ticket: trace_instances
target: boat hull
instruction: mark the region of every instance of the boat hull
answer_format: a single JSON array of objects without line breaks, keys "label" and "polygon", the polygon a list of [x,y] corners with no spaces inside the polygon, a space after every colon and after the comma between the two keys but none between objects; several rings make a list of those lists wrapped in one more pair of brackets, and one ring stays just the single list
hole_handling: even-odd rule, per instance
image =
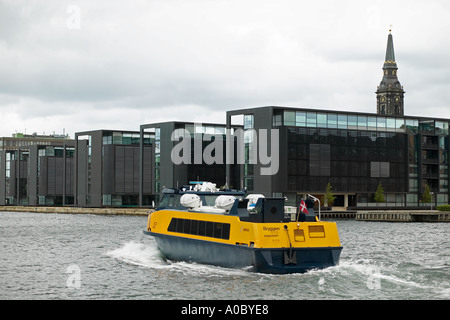
[{"label": "boat hull", "polygon": [[170,260],[181,261],[188,261],[233,268],[242,268],[252,266],[255,272],[278,274],[297,273],[302,273],[312,269],[320,269],[338,265],[342,247],[273,248],[258,248],[189,238],[144,231],[145,234],[153,236],[160,250],[165,257]]}]

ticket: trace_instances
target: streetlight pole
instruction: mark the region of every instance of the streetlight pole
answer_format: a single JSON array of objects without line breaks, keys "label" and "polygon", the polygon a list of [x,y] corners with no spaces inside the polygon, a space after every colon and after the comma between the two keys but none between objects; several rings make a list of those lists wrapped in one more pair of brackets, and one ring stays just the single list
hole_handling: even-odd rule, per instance
[{"label": "streetlight pole", "polygon": [[310,194],[308,194],[308,198],[309,197],[315,201],[318,201],[319,205],[319,221],[321,220],[320,205],[320,201],[319,199],[315,197]]}]

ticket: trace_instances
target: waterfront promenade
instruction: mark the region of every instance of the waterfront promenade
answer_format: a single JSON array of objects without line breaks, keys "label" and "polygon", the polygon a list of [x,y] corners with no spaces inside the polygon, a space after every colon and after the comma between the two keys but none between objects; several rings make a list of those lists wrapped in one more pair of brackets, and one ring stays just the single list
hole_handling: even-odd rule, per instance
[{"label": "waterfront promenade", "polygon": [[360,221],[375,221],[398,222],[450,222],[450,211],[426,210],[361,210],[359,211],[344,212],[334,211],[322,212],[321,214],[322,218],[329,219],[337,218],[340,219],[354,219]]},{"label": "waterfront promenade", "polygon": [[[361,210],[359,211],[325,211],[321,212],[321,219],[350,219],[360,221],[375,221],[398,222],[450,222],[450,211],[426,210]],[[97,208],[75,207],[51,207],[41,206],[37,207],[29,206],[0,206],[0,211],[15,212],[55,213],[68,214],[88,214],[111,215],[137,215],[146,216],[155,209],[134,207],[124,208]]]},{"label": "waterfront promenade", "polygon": [[31,206],[0,206],[0,211],[17,212],[24,212],[47,213],[56,213],[79,214],[88,214],[111,215],[148,215],[149,211],[153,211],[153,209],[145,208],[130,207],[126,208],[98,208],[76,207],[51,207],[41,206],[37,207]]}]

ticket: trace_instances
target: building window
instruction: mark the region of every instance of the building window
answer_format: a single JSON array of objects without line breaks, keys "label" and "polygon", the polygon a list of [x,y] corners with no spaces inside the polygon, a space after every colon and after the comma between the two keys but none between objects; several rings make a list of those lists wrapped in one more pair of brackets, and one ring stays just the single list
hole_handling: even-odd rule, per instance
[{"label": "building window", "polygon": [[406,122],[406,128],[408,133],[418,133],[418,120],[413,120],[407,119]]},{"label": "building window", "polygon": [[246,177],[244,180],[244,188],[248,191],[253,191],[254,189],[253,181],[253,177]]},{"label": "building window", "polygon": [[377,120],[377,129],[383,131],[386,129],[386,118],[382,117],[378,117]]},{"label": "building window", "polygon": [[442,192],[448,192],[449,188],[448,190],[448,179],[441,179],[440,182],[439,191]]},{"label": "building window", "polygon": [[409,191],[412,192],[418,192],[418,180],[416,179],[409,179]]},{"label": "building window", "polygon": [[371,162],[371,177],[376,178],[389,178],[390,176],[390,163],[388,162]]},{"label": "building window", "polygon": [[403,119],[398,118],[394,121],[396,122],[395,126],[396,128],[396,132],[405,132],[405,120]]},{"label": "building window", "polygon": [[406,199],[407,205],[414,206],[418,204],[418,195],[416,194],[406,194]]},{"label": "building window", "polygon": [[327,126],[327,114],[318,113],[317,116],[317,127],[321,127],[326,128]]},{"label": "building window", "polygon": [[112,134],[113,140],[113,144],[122,144],[122,133],[120,132],[113,132],[113,136]]},{"label": "building window", "polygon": [[295,126],[296,124],[296,113],[293,111],[284,111],[284,125],[287,126]]},{"label": "building window", "polygon": [[248,129],[252,129],[254,126],[254,116],[250,114],[251,115],[244,115],[244,130]]},{"label": "building window", "polygon": [[388,118],[387,117],[386,122],[387,131],[395,132],[396,130],[396,122],[395,118]]},{"label": "building window", "polygon": [[154,184],[155,189],[155,193],[159,193],[160,191],[160,171],[159,173],[160,167],[160,128],[155,128],[155,166],[154,170],[155,176],[155,182],[154,180],[155,186]]},{"label": "building window", "polygon": [[328,128],[334,128],[334,129],[338,128],[338,118],[337,114],[328,114]]},{"label": "building window", "polygon": [[347,115],[345,114],[339,114],[338,117],[338,128],[341,129],[347,129]]},{"label": "building window", "polygon": [[330,144],[310,144],[310,150],[309,154],[310,158],[310,176],[330,176]]},{"label": "building window", "polygon": [[419,131],[424,132],[428,132],[432,134],[434,133],[434,120],[421,120],[419,123]]},{"label": "building window", "polygon": [[348,129],[352,129],[356,130],[358,125],[357,121],[357,116],[349,115],[348,118]]},{"label": "building window", "polygon": [[307,123],[307,127],[316,127],[317,125],[317,114],[314,112],[307,112],[307,118],[306,116]]},{"label": "building window", "polygon": [[449,129],[448,122],[436,121],[435,126],[435,133],[439,135],[439,134],[446,135],[449,133],[448,127]]},{"label": "building window", "polygon": [[106,132],[108,133],[104,133],[103,138],[103,145],[107,145],[112,144],[112,133],[110,132]]},{"label": "building window", "polygon": [[358,116],[358,130],[367,130],[367,116]]},{"label": "building window", "polygon": [[282,124],[282,114],[275,114],[274,112],[273,119],[273,125],[274,127],[281,126]]},{"label": "building window", "polygon": [[306,125],[306,114],[305,112],[301,112],[297,111],[296,113],[295,111],[295,124],[296,126],[305,127]]}]

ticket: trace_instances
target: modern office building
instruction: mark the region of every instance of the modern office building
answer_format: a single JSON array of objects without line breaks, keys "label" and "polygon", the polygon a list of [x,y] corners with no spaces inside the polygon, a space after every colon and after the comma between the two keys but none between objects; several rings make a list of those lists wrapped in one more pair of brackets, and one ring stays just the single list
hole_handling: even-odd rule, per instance
[{"label": "modern office building", "polygon": [[[383,72],[383,78],[376,92],[377,114],[280,107],[266,107],[227,111],[227,129],[236,117],[243,117],[246,136],[252,135],[256,138],[261,138],[260,129],[266,129],[271,137],[276,136],[275,142],[267,138],[267,150],[275,150],[279,155],[279,170],[271,175],[260,175],[260,170],[266,166],[247,157],[239,169],[235,169],[249,191],[271,195],[285,196],[294,204],[309,193],[320,197],[324,195],[328,182],[333,188],[336,198],[334,205],[344,207],[371,207],[380,206],[373,200],[377,187],[381,183],[386,194],[386,201],[383,205],[393,207],[419,207],[425,186],[429,185],[435,204],[449,204],[449,119],[422,117],[404,116],[404,90],[398,79],[398,68],[395,58],[392,34],[389,32]],[[257,148],[260,144],[251,143],[247,138],[245,142],[249,148]],[[231,173],[231,166],[227,166],[227,178]]]},{"label": "modern office building", "polygon": [[[386,206],[419,206],[424,187],[428,185],[435,196],[434,200],[439,204],[447,204],[449,197],[449,156],[449,119],[443,119],[402,116],[384,116],[375,114],[279,107],[263,107],[259,108],[236,110],[227,112],[227,124],[232,122],[234,116],[244,116],[244,130],[255,132],[257,138],[260,129],[267,129],[270,136],[274,131],[278,131],[277,147],[279,156],[279,169],[274,175],[261,175],[260,170],[266,166],[260,162],[252,163],[247,159],[245,164],[238,165],[240,176],[249,191],[264,194],[268,196],[285,196],[293,203],[306,194],[324,195],[327,184],[331,183],[336,197],[334,206],[349,207],[379,206],[372,199],[380,181],[386,194]],[[274,150],[273,141],[267,138],[268,150]]]},{"label": "modern office building", "polygon": [[73,190],[73,165],[74,141],[66,135],[39,135],[35,134],[29,135],[18,133],[10,137],[0,137],[0,205],[60,205],[73,204],[74,195]]},{"label": "modern office building", "polygon": [[[226,146],[225,142],[227,136],[224,124],[186,122],[173,121],[169,122],[145,124],[140,126],[140,133],[141,137],[148,135],[154,136],[154,174],[151,189],[155,196],[159,196],[164,187],[172,187],[181,186],[189,183],[189,181],[210,181],[216,183],[217,186],[224,186],[226,183],[225,159],[226,153]],[[238,184],[233,180],[227,186],[232,186]],[[240,126],[230,126],[231,131]],[[145,180],[141,186],[146,187]],[[140,176],[144,176],[141,172]]]},{"label": "modern office building", "polygon": [[[76,194],[75,205],[85,207],[110,207],[139,206],[140,167],[141,168],[143,187],[141,197],[143,206],[151,206],[154,199],[152,190],[154,149],[152,142],[153,138],[150,134],[144,134],[141,140],[139,132],[131,131],[105,130],[96,130],[75,133],[76,150],[75,159],[75,178],[74,189]],[[142,140],[142,162],[141,164],[140,148]]]},{"label": "modern office building", "polygon": [[[398,69],[394,51],[393,36],[389,32],[382,79],[376,91],[376,113],[349,112],[278,106],[270,106],[226,111],[225,124],[172,121],[139,125],[141,131],[97,130],[76,133],[73,141],[65,135],[44,136],[16,134],[10,138],[0,138],[0,205],[53,205],[93,207],[151,206],[158,202],[160,193],[164,188],[181,186],[193,181],[209,181],[235,189],[246,188],[248,192],[272,196],[285,196],[289,205],[296,205],[310,193],[320,199],[322,207],[326,188],[329,183],[336,198],[332,206],[349,208],[390,207],[417,207],[422,205],[421,201],[424,190],[428,186],[432,193],[432,201],[436,204],[449,204],[449,129],[450,119],[409,116],[405,115],[405,91],[398,79]],[[375,203],[374,196],[380,182],[384,190],[386,203]]]},{"label": "modern office building", "polygon": [[[62,206],[107,207],[135,206],[139,205],[140,159],[140,132],[111,130],[95,130],[76,133],[75,140],[69,138],[65,135],[53,135],[47,136],[16,134],[11,137],[0,137],[0,205]],[[152,136],[145,134],[143,141],[143,186],[142,203],[146,206],[151,206],[155,198],[151,188],[153,184],[153,152]]]}]

